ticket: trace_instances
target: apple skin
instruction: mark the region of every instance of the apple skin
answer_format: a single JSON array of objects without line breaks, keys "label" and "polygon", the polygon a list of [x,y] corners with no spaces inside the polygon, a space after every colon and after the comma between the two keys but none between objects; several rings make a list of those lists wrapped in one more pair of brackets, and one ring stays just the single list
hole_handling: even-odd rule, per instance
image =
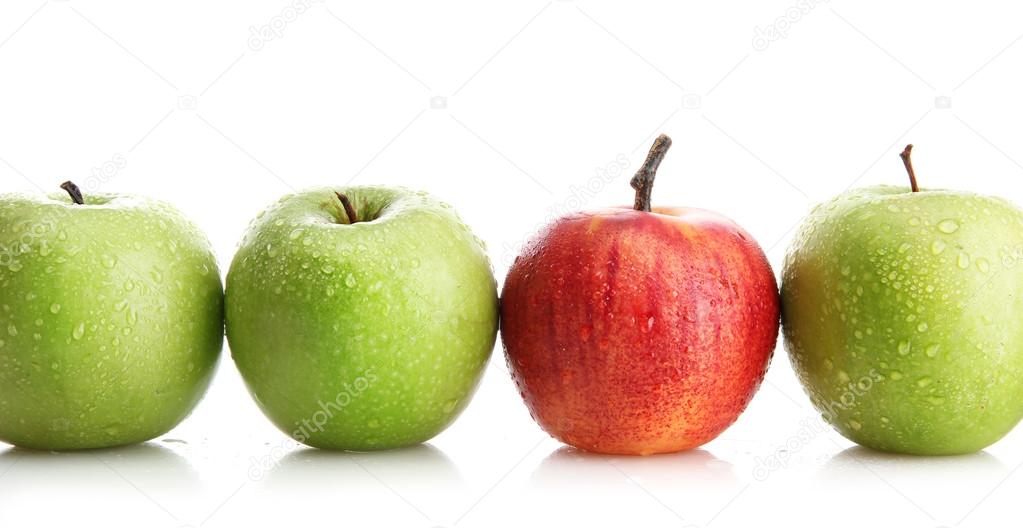
[{"label": "apple skin", "polygon": [[814,405],[839,432],[856,443],[880,450],[919,455],[968,454],[985,448],[1008,433],[1023,416],[1023,267],[1023,212],[1003,199],[953,191],[927,190],[914,193],[903,187],[880,186],[850,191],[814,209],[795,238],[787,255],[782,284],[784,335],[790,359]]},{"label": "apple skin", "polygon": [[[494,347],[498,321],[496,283],[482,242],[472,234],[451,208],[428,195],[398,188],[362,186],[343,188],[317,188],[287,196],[261,214],[250,226],[227,277],[227,333],[235,362],[257,404],[277,427],[298,441],[314,447],[363,451],[402,447],[426,441],[445,429],[468,404]],[[361,220],[349,226],[334,192],[348,196]]]},{"label": "apple skin", "polygon": [[109,447],[147,441],[170,430],[189,414],[208,388],[223,342],[223,291],[216,262],[206,237],[171,206],[144,198],[106,194],[86,196],[85,205],[73,205],[67,195],[40,196],[9,194],[0,196],[0,440],[30,449],[65,450]]},{"label": "apple skin", "polygon": [[692,449],[714,439],[738,418],[762,382],[777,340],[779,313],[778,291],[772,270],[759,246],[738,225],[714,213],[696,209],[654,209],[653,213],[614,208],[568,215],[547,226],[526,247],[510,269],[502,295],[502,334],[508,365],[524,401],[540,426],[560,441],[584,450],[605,454],[646,455]]}]

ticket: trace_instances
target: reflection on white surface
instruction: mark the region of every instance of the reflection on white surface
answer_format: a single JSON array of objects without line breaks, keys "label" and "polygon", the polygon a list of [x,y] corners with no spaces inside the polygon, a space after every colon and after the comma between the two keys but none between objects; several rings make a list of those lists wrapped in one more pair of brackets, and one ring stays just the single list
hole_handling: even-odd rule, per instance
[{"label": "reflection on white surface", "polygon": [[986,481],[995,476],[1003,475],[1009,470],[999,459],[985,451],[967,455],[951,456],[927,457],[887,453],[855,445],[831,457],[821,470],[819,477],[823,480],[846,482],[862,473],[888,473],[897,474],[898,478],[922,486],[929,484],[936,486],[945,484],[941,476],[954,475],[960,486],[971,480]]},{"label": "reflection on white surface", "polygon": [[7,472],[0,484],[0,502],[8,499],[11,493],[52,492],[70,488],[80,492],[104,492],[108,486],[119,489],[128,481],[137,486],[148,489],[179,493],[194,489],[199,481],[199,477],[186,460],[170,449],[151,443],[146,443],[119,448],[68,452],[55,452],[13,448],[0,452],[0,472]]},{"label": "reflection on white surface", "polygon": [[[995,456],[987,452],[956,456],[927,457],[892,454],[857,446],[837,453],[826,462],[817,474],[818,492],[825,496],[829,491],[841,495],[855,494],[863,500],[874,500],[879,504],[892,503],[892,507],[913,510],[921,517],[929,518],[937,524],[956,525],[990,494],[992,490],[1010,474],[1011,469]],[[950,493],[956,500],[950,500]]]},{"label": "reflection on white surface", "polygon": [[292,489],[319,488],[344,485],[348,476],[364,477],[368,474],[388,482],[416,487],[456,487],[464,484],[457,468],[443,452],[428,443],[402,449],[365,453],[320,450],[312,448],[304,448],[290,453],[281,460],[278,466],[268,473],[266,480],[268,486]]},{"label": "reflection on white surface", "polygon": [[[357,517],[380,520],[387,519],[402,525],[414,524],[431,526],[439,523],[433,520],[457,518],[464,501],[473,494],[455,465],[444,452],[431,445],[420,445],[403,449],[368,453],[333,451],[304,448],[291,452],[256,483],[249,498],[264,520],[291,524],[314,523],[337,517],[339,511],[345,511]],[[251,512],[236,508],[219,514],[218,521],[226,525],[244,521]],[[287,511],[278,511],[268,506],[281,498],[303,506]]]},{"label": "reflection on white surface", "polygon": [[[642,504],[642,520],[669,523],[676,526],[692,526],[703,525],[717,514],[730,498],[743,489],[745,484],[736,474],[731,464],[719,459],[707,450],[699,449],[686,452],[642,457],[596,455],[568,447],[560,447],[544,459],[530,477],[525,495],[536,511],[559,511],[560,521],[569,522],[583,513],[590,519],[598,518],[611,524],[630,525],[636,523],[638,511],[633,508],[620,508],[621,503]],[[543,518],[527,511],[522,513],[522,523],[543,522]]]},{"label": "reflection on white surface", "polygon": [[547,456],[532,476],[532,482],[539,486],[563,486],[567,484],[588,482],[593,485],[610,482],[598,477],[607,475],[609,471],[624,474],[636,481],[657,484],[682,484],[698,482],[704,485],[735,485],[738,481],[730,463],[720,460],[707,450],[699,449],[678,453],[642,457],[636,456],[613,456],[593,454],[567,446],[563,446]]},{"label": "reflection on white surface", "polygon": [[[152,443],[119,448],[70,452],[52,452],[13,448],[0,452],[0,525],[20,526],[30,520],[44,525],[46,520],[75,518],[108,519],[114,515],[174,521],[176,517],[173,511],[185,511],[189,503],[201,497],[200,478],[187,461],[171,449]],[[49,498],[59,498],[59,504],[51,504]]]}]

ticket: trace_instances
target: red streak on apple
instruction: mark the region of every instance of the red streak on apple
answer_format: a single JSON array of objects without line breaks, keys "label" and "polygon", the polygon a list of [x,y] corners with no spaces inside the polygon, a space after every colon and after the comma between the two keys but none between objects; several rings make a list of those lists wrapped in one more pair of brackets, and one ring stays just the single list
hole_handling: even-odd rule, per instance
[{"label": "red streak on apple", "polygon": [[553,222],[531,241],[512,267],[504,285],[501,326],[507,361],[517,386],[534,419],[550,434],[566,444],[597,453],[646,455],[692,449],[714,439],[736,420],[761,384],[777,341],[780,302],[774,275],[760,247],[740,226],[708,210],[654,208],[652,212],[613,208],[570,215]]}]

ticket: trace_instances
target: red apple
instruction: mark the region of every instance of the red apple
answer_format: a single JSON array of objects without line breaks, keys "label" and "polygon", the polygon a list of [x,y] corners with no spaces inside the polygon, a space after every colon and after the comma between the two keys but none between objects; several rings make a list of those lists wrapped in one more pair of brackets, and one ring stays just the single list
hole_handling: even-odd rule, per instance
[{"label": "red apple", "polygon": [[687,208],[650,208],[650,193],[655,172],[671,142],[664,134],[656,140],[645,163],[631,183],[637,191],[635,208],[610,208],[568,215],[549,224],[527,245],[510,270],[503,289],[501,326],[507,361],[523,400],[540,426],[558,440],[581,449],[600,453],[645,455],[693,449],[715,438],[737,419],[761,384],[775,347],[779,322],[779,298],[775,277],[761,248],[744,230],[730,220],[709,211]]}]

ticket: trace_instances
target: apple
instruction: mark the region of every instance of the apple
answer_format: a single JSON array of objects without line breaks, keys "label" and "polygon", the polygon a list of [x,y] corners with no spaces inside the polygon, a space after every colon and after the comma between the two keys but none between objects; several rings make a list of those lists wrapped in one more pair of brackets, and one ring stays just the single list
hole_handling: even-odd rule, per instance
[{"label": "apple", "polygon": [[169,431],[190,413],[209,385],[223,342],[223,291],[215,257],[204,234],[171,206],[145,198],[112,194],[83,195],[73,183],[66,182],[66,195],[37,196],[24,194],[0,194],[0,440],[27,448],[62,450],[110,447],[146,441]]},{"label": "apple", "polygon": [[502,334],[508,365],[523,399],[539,425],[558,440],[584,450],[606,454],[645,455],[686,450],[707,443],[727,428],[743,411],[761,383],[775,347],[779,318],[778,291],[773,273],[759,245],[737,224],[713,212],[689,208],[650,208],[653,177],[671,141],[663,135],[656,139],[647,159],[631,183],[637,192],[635,207],[609,208],[571,214],[546,225],[526,246],[511,268],[502,293]]},{"label": "apple", "polygon": [[981,450],[1007,434],[1023,416],[1023,283],[1023,212],[1004,199],[957,191],[918,189],[910,158],[911,144],[901,154],[911,179],[911,187],[881,186],[851,190],[816,208],[805,221],[787,253],[782,282],[784,338],[792,363],[815,407],[842,434],[856,443],[879,450],[918,455],[964,454]]},{"label": "apple", "polygon": [[227,333],[234,360],[257,404],[276,426],[296,440],[314,447],[363,451],[403,447],[428,440],[446,428],[468,404],[493,349],[498,325],[496,284],[484,246],[449,206],[428,195],[399,188],[357,186],[340,189],[316,188],[286,196],[258,216],[250,226],[233,261],[227,279]]}]

